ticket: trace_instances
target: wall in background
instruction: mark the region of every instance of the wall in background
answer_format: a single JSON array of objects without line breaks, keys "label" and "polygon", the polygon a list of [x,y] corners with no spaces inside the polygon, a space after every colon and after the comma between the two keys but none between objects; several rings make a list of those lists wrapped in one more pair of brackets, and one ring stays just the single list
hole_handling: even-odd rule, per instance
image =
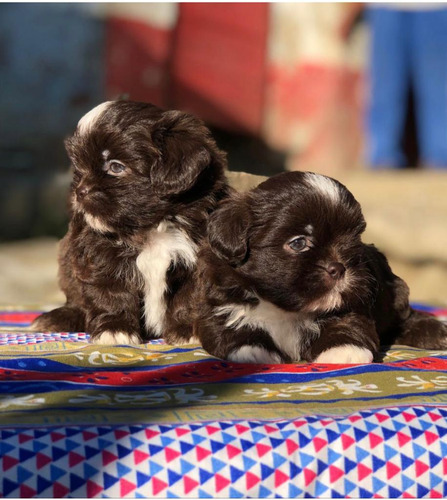
[{"label": "wall in background", "polygon": [[80,116],[103,99],[105,95],[104,70],[105,63],[104,52],[105,29],[100,9],[88,4],[0,4],[0,190],[0,239],[7,239],[42,233],[42,224],[50,233],[60,231],[65,223],[65,194],[61,194],[60,179],[54,174],[67,171],[68,164],[62,139],[73,130]]}]

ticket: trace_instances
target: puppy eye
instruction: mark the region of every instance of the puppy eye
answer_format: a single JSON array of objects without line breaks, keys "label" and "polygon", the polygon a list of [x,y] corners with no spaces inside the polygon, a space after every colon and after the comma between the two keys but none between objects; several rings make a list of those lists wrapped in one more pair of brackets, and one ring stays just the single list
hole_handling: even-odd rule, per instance
[{"label": "puppy eye", "polygon": [[313,247],[313,243],[312,242],[308,237],[304,236],[297,236],[292,239],[287,243],[286,244],[286,249],[291,250],[295,253],[298,253],[306,251]]},{"label": "puppy eye", "polygon": [[115,160],[114,160],[106,162],[106,163],[103,168],[103,169],[108,175],[115,176],[120,176],[124,174],[126,170],[126,169],[125,165]]}]

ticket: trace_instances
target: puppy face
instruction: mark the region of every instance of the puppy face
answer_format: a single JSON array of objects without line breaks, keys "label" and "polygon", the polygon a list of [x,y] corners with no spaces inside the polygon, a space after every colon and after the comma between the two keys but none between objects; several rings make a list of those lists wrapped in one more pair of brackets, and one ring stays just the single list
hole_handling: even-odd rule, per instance
[{"label": "puppy face", "polygon": [[359,205],[350,192],[341,184],[331,178],[311,173],[289,172],[271,178],[246,195],[228,201],[213,215],[209,227],[209,239],[211,247],[216,254],[232,266],[234,270],[257,295],[286,310],[325,313],[341,309],[359,301],[363,302],[370,293],[371,281],[363,254],[361,235],[366,226]]},{"label": "puppy face", "polygon": [[181,203],[175,203],[176,199],[189,193],[189,200],[194,198],[194,188],[202,177],[208,178],[221,173],[223,161],[209,133],[200,120],[179,111],[164,111],[150,104],[133,102],[111,101],[97,106],[81,119],[73,136],[66,141],[66,148],[74,169],[74,175],[71,191],[71,205],[74,212],[82,214],[87,224],[99,232],[133,232],[152,227],[168,216],[174,216]]}]

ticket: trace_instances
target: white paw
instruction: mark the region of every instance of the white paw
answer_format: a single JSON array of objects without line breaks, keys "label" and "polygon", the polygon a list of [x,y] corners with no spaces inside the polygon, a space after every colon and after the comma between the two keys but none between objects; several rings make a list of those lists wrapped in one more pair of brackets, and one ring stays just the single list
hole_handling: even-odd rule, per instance
[{"label": "white paw", "polygon": [[141,342],[140,338],[135,334],[118,331],[105,331],[100,334],[92,338],[91,342],[95,344],[106,345],[116,345],[120,344],[129,345],[139,345]]},{"label": "white paw", "polygon": [[179,338],[177,337],[173,339],[168,337],[167,339],[165,338],[166,343],[173,345],[179,346],[184,345],[194,345],[199,344],[200,346],[200,341],[197,337],[193,336],[188,339],[183,337]]},{"label": "white paw", "polygon": [[199,344],[200,346],[200,341],[197,337],[193,336],[190,339],[185,341],[185,345],[192,345]]},{"label": "white paw", "polygon": [[228,360],[235,362],[244,363],[257,363],[278,364],[282,363],[281,357],[276,353],[267,350],[261,347],[255,346],[245,345],[231,352],[228,356]]},{"label": "white paw", "polygon": [[373,354],[370,350],[352,345],[345,345],[339,346],[323,351],[315,360],[316,363],[335,364],[356,364],[371,363],[373,359]]}]

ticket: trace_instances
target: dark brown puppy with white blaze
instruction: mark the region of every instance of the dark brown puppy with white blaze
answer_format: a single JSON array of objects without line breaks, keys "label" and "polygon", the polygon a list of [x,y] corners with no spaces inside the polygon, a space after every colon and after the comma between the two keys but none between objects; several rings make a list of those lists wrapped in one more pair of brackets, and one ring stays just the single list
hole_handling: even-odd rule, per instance
[{"label": "dark brown puppy with white blaze", "polygon": [[94,342],[104,344],[137,344],[150,337],[164,336],[170,343],[188,341],[192,334],[190,279],[196,265],[196,256],[199,244],[205,234],[207,218],[218,202],[227,192],[224,170],[226,163],[225,156],[217,147],[208,130],[199,119],[178,111],[164,111],[148,103],[110,101],[97,106],[81,119],[73,136],[66,141],[66,148],[74,169],[74,175],[70,196],[71,217],[68,233],[61,242],[59,256],[59,271],[60,285],[67,298],[67,305],[39,316],[31,327],[41,331],[87,331]]},{"label": "dark brown puppy with white blaze", "polygon": [[362,243],[361,236],[366,226],[359,204],[342,184],[325,176],[302,172],[289,172],[270,178],[248,193],[229,197],[211,216],[208,226],[208,244],[201,252],[198,269],[200,292],[197,333],[204,348],[215,356],[233,361],[277,363],[303,360],[325,363],[369,363],[376,357],[380,344],[387,345],[397,343],[427,348],[447,348],[447,327],[435,319],[412,310],[408,302],[408,288],[404,281],[393,274],[384,255],[373,246]]}]

